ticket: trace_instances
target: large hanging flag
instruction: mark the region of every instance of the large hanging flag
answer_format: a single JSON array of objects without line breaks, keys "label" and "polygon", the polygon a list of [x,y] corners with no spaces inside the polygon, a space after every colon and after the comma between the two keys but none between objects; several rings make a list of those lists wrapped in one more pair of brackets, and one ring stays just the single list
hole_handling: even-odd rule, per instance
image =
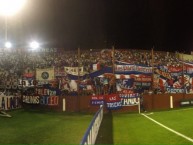
[{"label": "large hanging flag", "polygon": [[54,68],[48,68],[46,69],[36,69],[36,80],[41,81],[49,81],[54,79]]}]

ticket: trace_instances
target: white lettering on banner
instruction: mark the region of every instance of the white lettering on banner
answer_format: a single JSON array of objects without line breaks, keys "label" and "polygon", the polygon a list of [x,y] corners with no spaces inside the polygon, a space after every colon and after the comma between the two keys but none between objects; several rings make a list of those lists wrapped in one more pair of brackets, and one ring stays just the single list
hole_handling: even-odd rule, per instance
[{"label": "white lettering on banner", "polygon": [[178,72],[180,73],[170,73],[172,77],[178,76],[182,75],[182,72]]},{"label": "white lettering on banner", "polygon": [[134,71],[135,69],[134,70],[134,65],[116,65],[115,70],[118,71]]},{"label": "white lettering on banner", "polygon": [[103,105],[104,104],[104,100],[91,100],[91,105]]},{"label": "white lettering on banner", "polygon": [[156,69],[155,72],[160,75],[162,75],[162,76],[167,78],[170,79],[171,79],[171,74],[167,72],[161,71],[163,70]]},{"label": "white lettering on banner", "polygon": [[152,84],[150,83],[142,83],[142,86],[150,86]]},{"label": "white lettering on banner", "polygon": [[23,101],[24,103],[35,104],[39,104],[39,96],[23,96]]},{"label": "white lettering on banner", "polygon": [[39,95],[44,95],[55,96],[57,93],[55,90],[45,89],[40,88],[36,88],[36,93]]},{"label": "white lettering on banner", "polygon": [[184,89],[179,89],[171,88],[167,88],[167,92],[170,93],[184,93]]},{"label": "white lettering on banner", "polygon": [[151,82],[135,82],[135,85],[138,86],[147,87],[151,86]]},{"label": "white lettering on banner", "polygon": [[122,106],[121,102],[114,102],[112,103],[105,103],[107,104],[107,108],[118,108]]},{"label": "white lettering on banner", "polygon": [[136,66],[136,71],[150,73],[152,73],[152,68],[150,67],[148,67]]},{"label": "white lettering on banner", "polygon": [[135,81],[144,82],[151,82],[153,80],[149,77],[135,77]]},{"label": "white lettering on banner", "polygon": [[122,103],[122,106],[129,106],[138,105],[140,103],[138,98],[131,98],[125,99],[127,98],[123,98],[121,99]]},{"label": "white lettering on banner", "polygon": [[116,96],[114,97],[110,97],[109,100],[111,101],[115,101],[116,100]]},{"label": "white lettering on banner", "polygon": [[[82,67],[64,67],[64,69],[67,73],[75,75],[79,75],[77,74],[79,73],[83,75],[84,71],[84,68]],[[78,70],[79,70],[79,71],[78,72]]]},{"label": "white lettering on banner", "polygon": [[135,98],[139,96],[139,93],[135,93],[125,94],[120,93],[122,94],[119,94],[119,97],[122,98]]},{"label": "white lettering on banner", "polygon": [[50,105],[48,106],[54,105],[58,105],[59,99],[59,97],[57,96],[41,96],[40,99],[40,104],[45,105]]},{"label": "white lettering on banner", "polygon": [[41,52],[57,52],[57,48],[42,48],[38,50]]},{"label": "white lettering on banner", "polygon": [[91,96],[91,99],[94,100],[103,100],[104,98],[104,96],[100,95],[102,96]]},{"label": "white lettering on banner", "polygon": [[6,96],[6,95],[2,93],[0,96],[0,108],[7,110],[18,108],[22,107],[20,105],[20,101],[21,97],[19,96]]},{"label": "white lettering on banner", "polygon": [[137,86],[141,86],[141,82],[135,82],[136,87]]},{"label": "white lettering on banner", "polygon": [[191,103],[188,101],[184,102],[181,102],[181,105],[189,105]]},{"label": "white lettering on banner", "polygon": [[152,73],[152,67],[145,67],[133,65],[116,65],[115,70],[116,71],[136,71],[141,72]]},{"label": "white lettering on banner", "polygon": [[38,96],[23,96],[23,101],[24,103],[33,104],[50,105],[48,106],[58,105],[59,99],[59,97],[57,96],[40,96],[42,97]]}]

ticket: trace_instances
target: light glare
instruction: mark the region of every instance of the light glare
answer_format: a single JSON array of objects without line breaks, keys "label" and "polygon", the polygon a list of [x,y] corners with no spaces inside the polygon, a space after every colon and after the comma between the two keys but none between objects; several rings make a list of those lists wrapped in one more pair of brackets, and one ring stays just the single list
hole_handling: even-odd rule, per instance
[{"label": "light glare", "polygon": [[30,43],[30,47],[33,49],[35,49],[39,48],[39,43],[35,41],[34,41]]},{"label": "light glare", "polygon": [[5,45],[6,48],[11,48],[12,46],[13,45],[9,42],[6,42]]},{"label": "light glare", "polygon": [[3,15],[7,16],[11,16],[15,14],[20,10],[21,10],[24,5],[25,5],[27,0],[0,0],[0,13]]}]

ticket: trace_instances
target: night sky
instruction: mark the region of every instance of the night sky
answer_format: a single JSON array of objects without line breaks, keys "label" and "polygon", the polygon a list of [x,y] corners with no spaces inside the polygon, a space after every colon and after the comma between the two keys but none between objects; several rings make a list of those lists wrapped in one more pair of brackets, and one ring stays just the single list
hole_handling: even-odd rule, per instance
[{"label": "night sky", "polygon": [[[15,47],[26,47],[31,40],[35,40],[41,43],[41,47],[49,48],[54,47],[68,49],[76,49],[79,47],[82,49],[101,48],[109,48],[113,45],[117,48],[129,48],[150,49],[154,46],[155,50],[190,52],[193,48],[193,0],[111,0],[30,0],[23,10],[15,16],[8,19],[8,39],[13,42]],[[2,46],[4,39],[4,19],[1,15],[0,24],[0,42]]]}]

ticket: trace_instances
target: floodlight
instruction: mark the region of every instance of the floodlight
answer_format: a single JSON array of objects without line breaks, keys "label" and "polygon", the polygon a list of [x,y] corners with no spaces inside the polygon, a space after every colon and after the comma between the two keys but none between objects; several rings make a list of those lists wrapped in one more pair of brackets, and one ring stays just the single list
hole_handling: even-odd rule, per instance
[{"label": "floodlight", "polygon": [[12,44],[11,43],[7,41],[5,44],[6,49],[7,48],[11,48],[12,46]]},{"label": "floodlight", "polygon": [[35,49],[39,48],[39,43],[35,41],[34,41],[30,43],[30,47],[33,49]]},{"label": "floodlight", "polygon": [[22,7],[26,4],[27,0],[0,0],[0,13],[5,16],[11,16],[17,13],[18,11],[22,9]]}]

